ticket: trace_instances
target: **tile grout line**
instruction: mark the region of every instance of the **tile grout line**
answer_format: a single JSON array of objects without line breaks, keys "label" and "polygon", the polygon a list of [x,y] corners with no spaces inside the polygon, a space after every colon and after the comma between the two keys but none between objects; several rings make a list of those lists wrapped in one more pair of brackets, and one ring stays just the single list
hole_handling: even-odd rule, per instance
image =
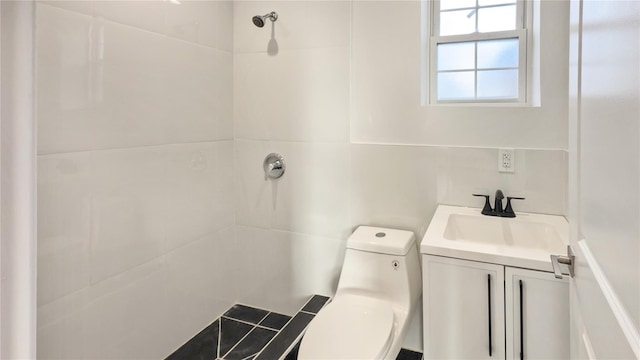
[{"label": "tile grout line", "polygon": [[[254,326],[250,331],[231,348],[224,356],[228,355],[236,349],[243,340],[247,337],[257,328],[259,328],[266,329],[262,327]],[[265,344],[264,346],[255,352],[242,359],[242,360],[246,360],[252,357],[254,357],[262,351],[266,346]],[[268,341],[271,342],[279,333],[279,331],[274,331],[276,334]],[[221,360],[224,360],[224,357],[222,357]]]},{"label": "tile grout line", "polygon": [[[271,339],[266,344],[260,348],[254,350],[257,351],[242,358],[241,360],[247,360],[259,357],[269,345],[271,345],[290,324],[296,316],[302,314],[315,318],[319,312],[331,302],[331,298],[329,296],[317,314],[309,311],[300,310],[292,316],[284,315],[289,318],[279,330],[251,323],[247,321],[233,318],[228,316],[221,315],[213,322],[218,321],[217,331],[218,330],[216,354],[214,360],[225,360],[225,356],[227,356],[239,348],[240,343],[241,343],[258,328],[275,333]],[[220,355],[222,340],[222,320],[236,321],[250,327],[249,331],[237,341],[231,347],[222,357]],[[310,324],[310,321],[296,336],[290,344],[280,355],[279,360],[285,359],[300,342],[303,336]],[[258,322],[262,322],[271,314],[283,315],[272,311],[264,310],[266,313]],[[412,350],[408,351],[420,354],[420,360],[425,360],[424,353]],[[193,338],[180,347],[177,351],[192,340]],[[309,300],[303,307],[308,306]]]},{"label": "tile grout line", "polygon": [[[318,314],[301,310],[310,304],[308,303],[318,295],[313,295],[304,305],[301,309],[292,316],[278,313],[265,309],[256,308],[248,305],[243,305],[256,310],[260,310],[265,313],[255,324],[249,321],[235,318],[224,314],[220,315],[214,322],[218,322],[217,328],[216,351],[214,355],[214,360],[223,360],[233,352],[240,349],[245,351],[253,347],[253,343],[249,344],[248,349],[238,346],[242,343],[259,328],[271,335],[271,339],[261,347],[253,350],[256,351],[242,358],[242,360],[248,360],[252,358],[260,356],[264,351],[268,347],[278,338],[281,338],[281,333],[291,325],[294,318],[298,315],[304,315],[313,318]],[[243,326],[248,326],[249,330],[238,340],[230,344],[230,349],[221,355],[221,347],[223,338],[222,321],[234,321]],[[309,324],[306,325],[297,335],[295,339],[285,351],[280,355],[280,359],[284,359],[297,344],[298,344]],[[283,317],[272,321],[276,324],[273,328],[262,324],[270,315],[277,315],[276,318]],[[321,308],[323,308],[330,302],[331,298],[329,296]],[[177,351],[194,339],[192,338],[176,350]],[[285,324],[280,325],[282,319],[286,319]],[[244,304],[235,304],[239,306]],[[233,308],[232,306],[227,312]]]},{"label": "tile grout line", "polygon": [[257,356],[255,355],[261,351],[259,351],[246,357],[241,360],[247,360],[255,356]]},{"label": "tile grout line", "polygon": [[[309,315],[313,315],[314,319],[317,314],[310,313],[303,310],[313,298],[316,295],[313,295],[300,309],[297,313],[290,317],[290,318],[280,330],[276,334],[259,352],[255,354],[256,358],[275,340],[282,330],[284,330],[294,318],[294,317],[300,313],[304,313]],[[310,324],[307,324],[303,330],[298,334],[296,338],[280,357],[281,358],[285,357],[295,346],[300,340],[303,334],[306,330]],[[328,298],[322,308],[326,306],[331,299],[332,298]]]},{"label": "tile grout line", "polygon": [[316,316],[318,314],[316,313],[310,312],[308,311],[300,310],[299,313],[303,313]]},{"label": "tile grout line", "polygon": [[[275,339],[276,339],[280,333],[280,332],[284,330],[294,318],[297,314],[297,313],[292,316],[289,319],[283,326],[280,330],[278,330],[275,336],[266,344],[265,344],[263,348],[255,354],[256,359]],[[298,313],[300,312],[299,310]]]},{"label": "tile grout line", "polygon": [[[258,327],[263,329],[270,330],[278,332],[280,330],[276,329],[267,327],[263,325],[257,324],[252,323],[245,320],[241,320],[239,319],[233,318],[226,316],[221,316],[221,318],[226,318],[224,319],[236,321],[245,324],[250,325],[254,327]],[[260,320],[261,321],[265,319]]]},{"label": "tile grout line", "polygon": [[221,326],[222,320],[222,316],[220,316],[220,317],[218,320],[218,332],[217,341],[216,358],[220,358],[220,349],[222,334]]},{"label": "tile grout line", "polygon": [[[232,320],[247,324],[252,326],[252,329],[246,334],[236,343],[234,345],[224,356],[221,356],[222,359],[229,354],[238,347],[239,344],[257,328],[258,328],[258,325],[236,319],[221,315],[220,318],[222,319],[223,317],[229,320]],[[266,315],[261,319],[258,322],[258,323],[264,320],[271,312],[269,310]],[[219,339],[222,337],[220,331]],[[276,335],[277,336],[278,332],[277,331],[275,336],[274,334],[274,339]],[[259,328],[263,328],[265,327],[261,327]],[[220,323],[221,325],[221,320]]]},{"label": "tile grout line", "polygon": [[271,311],[267,311],[267,313],[262,319],[257,322],[256,326],[257,326],[263,321],[272,313]]},{"label": "tile grout line", "polygon": [[[245,320],[236,319],[229,316],[221,315],[220,319],[224,318],[246,324],[252,326],[252,329],[244,336],[223,356],[219,356],[222,359],[236,349],[241,342],[251,333],[257,328],[260,328],[272,331],[276,333],[260,350],[253,354],[248,356],[242,360],[250,359],[253,356],[257,357],[265,349],[277,338],[281,331],[285,329],[297,314],[302,313],[315,317],[318,313],[312,313],[308,311],[302,311],[314,297],[313,295],[301,308],[295,315],[290,317],[288,321],[284,324],[282,328],[278,330],[267,327],[259,324],[267,318],[273,312],[265,309],[256,308],[251,306],[245,305],[243,306],[251,307],[257,309],[263,310],[267,312],[256,324],[254,324]],[[283,355],[286,355],[297,343],[308,326],[308,324],[303,331],[297,336],[295,340]],[[331,298],[328,298],[326,302],[323,305],[321,309],[327,305]],[[218,340],[220,342],[222,332],[220,327],[220,330]],[[218,346],[218,355],[219,355],[220,350]],[[218,325],[221,327],[221,320]]]},{"label": "tile grout line", "polygon": [[232,55],[234,49],[228,50],[216,48],[217,47],[178,37],[173,34],[167,33],[165,20],[163,20],[163,27],[162,32],[144,28],[129,24],[110,18],[103,17],[103,14],[95,12],[95,8],[92,8],[90,13],[66,8],[46,3],[40,3],[40,5],[44,5],[59,10],[72,13],[84,17],[90,17],[92,22],[99,20],[106,23],[106,22],[139,31],[156,36],[178,41],[196,46],[219,51]]},{"label": "tile grout line", "polygon": [[172,146],[192,145],[196,145],[200,144],[203,145],[224,142],[234,143],[234,139],[212,139],[210,140],[200,140],[177,142],[172,142],[153,144],[144,144],[136,146],[130,145],[122,147],[110,147],[90,149],[80,150],[64,151],[60,151],[46,152],[37,155],[40,156],[55,156],[60,155],[81,153],[96,152],[121,151],[128,150],[133,150],[151,148],[156,148]]},{"label": "tile grout line", "polygon": [[228,355],[244,340],[248,335],[252,333],[255,328],[255,325],[251,330],[246,333],[243,337],[234,344],[234,346],[229,349],[224,355],[219,358],[224,359],[224,357]]},{"label": "tile grout line", "polygon": [[292,316],[289,319],[282,327],[281,329],[277,330],[277,332],[275,336],[266,344],[265,344],[263,348],[259,350],[256,354],[254,354],[256,357],[256,359],[263,350],[264,350],[277,338],[281,331],[283,331],[289,324],[297,314],[297,313]]},{"label": "tile grout line", "polygon": [[[269,311],[269,312],[256,326],[266,329],[275,331],[278,333],[286,326],[293,317],[294,316],[289,316],[284,314],[276,313],[272,311]],[[263,325],[259,324],[262,322],[271,314],[284,315],[282,316],[290,317],[280,329],[273,328]]]},{"label": "tile grout line", "polygon": [[270,330],[277,332],[279,332],[282,330],[280,329],[272,328],[262,325],[257,325],[255,326],[263,329]]},{"label": "tile grout line", "polygon": [[[312,324],[309,322],[296,337],[286,350],[280,356],[278,360],[284,360],[298,344],[300,344],[302,339],[308,328]],[[318,312],[327,306],[331,301],[333,297],[328,297],[320,309],[316,313],[312,313],[307,311],[303,311],[304,307],[306,307],[311,300],[316,296],[314,294],[301,309],[298,313],[299,314],[301,313],[309,315],[313,317],[312,321],[316,317]]]},{"label": "tile grout line", "polygon": [[284,360],[293,350],[301,341],[309,325],[306,326],[304,330],[297,335],[297,336],[287,349],[282,353],[278,359],[279,360]]},{"label": "tile grout line", "polygon": [[250,308],[264,311],[270,313],[275,312],[269,309],[259,307],[252,305],[251,305],[244,303],[235,303],[231,306],[239,305]]}]

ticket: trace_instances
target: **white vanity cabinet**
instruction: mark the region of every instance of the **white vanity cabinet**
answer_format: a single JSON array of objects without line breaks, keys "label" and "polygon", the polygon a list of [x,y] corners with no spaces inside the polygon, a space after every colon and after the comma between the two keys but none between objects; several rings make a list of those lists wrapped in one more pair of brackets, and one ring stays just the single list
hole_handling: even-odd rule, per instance
[{"label": "white vanity cabinet", "polygon": [[[566,276],[562,279],[556,279],[552,273],[515,268],[505,266],[505,281],[506,337],[507,359],[570,359],[569,318],[570,314],[569,303],[569,281]],[[525,350],[521,358],[521,349]]]},{"label": "white vanity cabinet", "polygon": [[454,259],[436,256],[423,255],[424,344],[424,359],[505,359],[504,341],[505,337],[504,310],[504,267],[499,265]]},{"label": "white vanity cabinet", "polygon": [[552,273],[515,268],[501,265],[423,254],[424,341],[424,359],[521,359],[521,343],[524,347],[523,359],[569,359],[569,298],[568,281],[555,279]]}]

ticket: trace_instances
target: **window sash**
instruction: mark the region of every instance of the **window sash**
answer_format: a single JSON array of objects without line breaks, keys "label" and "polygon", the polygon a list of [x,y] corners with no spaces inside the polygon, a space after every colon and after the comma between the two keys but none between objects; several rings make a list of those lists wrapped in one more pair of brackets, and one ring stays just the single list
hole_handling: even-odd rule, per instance
[{"label": "window sash", "polygon": [[[435,104],[460,103],[522,103],[526,102],[527,80],[527,58],[526,54],[527,44],[527,31],[523,29],[489,33],[479,33],[450,36],[435,36],[431,38],[430,51],[430,103]],[[518,38],[518,97],[513,99],[505,98],[477,98],[477,90],[478,84],[476,79],[475,83],[474,98],[454,99],[439,100],[437,95],[438,77],[438,73],[451,72],[456,71],[437,71],[437,45],[442,44],[465,42],[473,42],[486,40],[507,39]],[[475,68],[465,70],[474,72],[477,79],[477,72],[490,69],[477,69],[477,58],[474,60]]]},{"label": "window sash", "polygon": [[[431,36],[440,36],[440,1],[433,1],[433,12],[432,21]],[[524,0],[517,0],[515,4],[516,6],[516,25],[515,30],[524,29],[526,28],[525,17],[525,7]],[[476,10],[480,9],[504,6],[505,5],[495,5],[485,6],[481,7],[477,5],[477,0],[476,1],[476,7],[468,7],[457,9],[445,10],[444,12],[463,10]],[[489,34],[492,32],[486,33],[481,33],[476,32],[469,34],[465,34],[463,35],[482,34]],[[476,30],[477,28],[477,12],[476,14]],[[461,35],[449,35],[452,36],[463,36]]]},{"label": "window sash", "polygon": [[[525,0],[516,0],[516,29],[512,30],[480,33],[481,32],[475,32],[467,34],[439,36],[440,24],[440,1],[433,1],[431,21],[432,26],[428,53],[429,61],[429,103],[433,104],[464,103],[525,103],[527,100],[527,85],[529,74],[527,67],[527,51],[528,47],[527,40],[528,36],[527,23],[525,16]],[[437,46],[440,44],[463,42],[474,42],[486,40],[508,39],[510,38],[518,38],[519,42],[518,57],[518,97],[513,99],[495,98],[474,98],[438,100],[437,91],[438,72],[437,69]],[[451,11],[462,10],[475,10],[499,6],[501,5],[482,6],[481,8],[476,0],[476,7],[467,7],[459,9],[451,9]],[[474,95],[477,96],[477,75],[478,71],[477,64],[477,55],[476,53],[475,65],[475,69],[468,69],[474,72],[476,77]],[[476,17],[476,30],[477,28],[477,15]]]}]

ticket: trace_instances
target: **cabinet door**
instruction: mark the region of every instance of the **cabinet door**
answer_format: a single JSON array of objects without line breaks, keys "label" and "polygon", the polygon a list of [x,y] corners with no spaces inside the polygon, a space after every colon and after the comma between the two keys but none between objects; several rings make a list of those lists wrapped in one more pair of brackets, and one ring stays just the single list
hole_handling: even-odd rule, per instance
[{"label": "cabinet door", "polygon": [[569,282],[567,276],[563,279],[556,279],[552,273],[512,268],[507,267],[505,271],[506,290],[507,359],[570,359],[569,318]]},{"label": "cabinet door", "polygon": [[505,359],[504,332],[504,266],[427,255],[423,255],[424,334],[424,359]]}]

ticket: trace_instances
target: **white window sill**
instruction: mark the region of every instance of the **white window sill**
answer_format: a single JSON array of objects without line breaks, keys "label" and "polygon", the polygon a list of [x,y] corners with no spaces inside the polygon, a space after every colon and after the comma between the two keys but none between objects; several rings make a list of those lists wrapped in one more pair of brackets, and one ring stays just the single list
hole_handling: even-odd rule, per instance
[{"label": "white window sill", "polygon": [[517,102],[509,103],[490,103],[476,102],[472,103],[458,102],[453,102],[449,103],[445,103],[427,104],[422,106],[427,108],[432,107],[460,107],[467,108],[471,107],[490,108],[537,108],[541,107],[541,104],[521,103],[515,103]]}]

